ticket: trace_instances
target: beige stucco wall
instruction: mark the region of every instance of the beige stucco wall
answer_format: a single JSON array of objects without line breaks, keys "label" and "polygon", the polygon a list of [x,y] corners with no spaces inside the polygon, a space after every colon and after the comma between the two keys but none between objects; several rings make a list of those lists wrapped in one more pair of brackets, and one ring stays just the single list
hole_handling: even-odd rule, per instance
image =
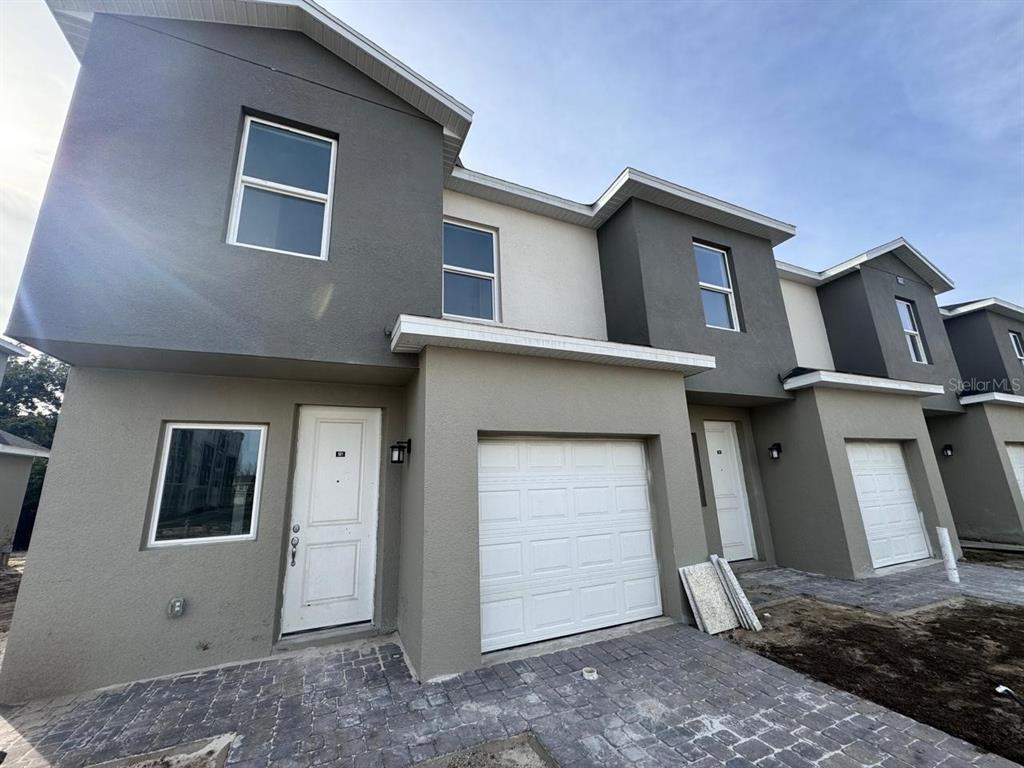
[{"label": "beige stucco wall", "polygon": [[588,435],[644,438],[652,475],[652,499],[656,516],[656,536],[664,610],[671,616],[687,616],[676,567],[707,558],[707,547],[697,489],[683,377],[676,373],[530,357],[428,347],[421,355],[421,391],[417,395],[424,421],[424,450],[413,455],[409,471],[423,474],[422,496],[407,493],[403,510],[402,552],[420,551],[421,560],[402,559],[403,603],[399,623],[405,648],[416,672],[422,680],[480,665],[477,445],[480,434]]},{"label": "beige stucco wall", "polygon": [[[278,632],[293,449],[299,404],[362,406],[384,409],[383,448],[405,436],[405,389],[380,387],[72,368],[33,536],[31,562],[23,579],[0,679],[0,700],[15,701],[267,655]],[[268,431],[257,540],[146,549],[144,544],[164,421],[218,421],[268,424]],[[397,550],[402,470],[384,459],[382,467],[378,546],[378,585],[374,615],[381,628],[393,628],[397,609]],[[184,618],[170,620],[165,613],[168,600],[178,595],[188,600]]]},{"label": "beige stucco wall", "polygon": [[15,535],[33,461],[33,457],[0,453],[0,547],[10,545]]},{"label": "beige stucco wall", "polygon": [[935,526],[947,527],[956,543],[956,531],[918,398],[880,393],[818,388],[798,391],[793,403],[755,410],[753,420],[758,447],[782,442],[783,454],[780,460],[762,463],[762,473],[778,564],[848,578],[863,578],[874,573],[847,452],[848,440],[896,441],[901,443],[915,497],[933,553],[939,555]]},{"label": "beige stucco wall", "polygon": [[555,220],[445,189],[443,203],[445,217],[498,230],[500,305],[500,324],[516,328],[604,340],[607,336],[597,238],[594,230]]},{"label": "beige stucco wall", "polygon": [[[1006,443],[1024,443],[1024,408],[1007,404],[983,403],[967,406],[963,414],[928,419],[928,425],[947,495],[959,533],[965,539],[1020,545],[1024,545],[1024,498],[1009,461]],[[947,444],[953,445],[953,457],[941,457],[942,447]]]},{"label": "beige stucco wall", "polygon": [[830,349],[816,289],[812,286],[784,279],[780,279],[784,303],[799,366],[816,369],[831,370],[835,368]]}]

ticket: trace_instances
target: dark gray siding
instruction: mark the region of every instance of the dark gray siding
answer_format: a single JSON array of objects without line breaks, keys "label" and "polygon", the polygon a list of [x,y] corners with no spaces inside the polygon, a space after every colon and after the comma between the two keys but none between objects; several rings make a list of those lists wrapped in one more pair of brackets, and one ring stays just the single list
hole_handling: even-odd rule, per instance
[{"label": "dark gray siding", "polygon": [[[1009,369],[999,347],[1000,341],[988,312],[980,311],[945,320],[946,331],[956,358],[966,391],[984,392],[993,390],[1008,391],[1005,383]],[[1006,328],[1001,339],[1005,339],[1006,352],[1012,357],[1011,342]]]},{"label": "dark gray siding", "polygon": [[831,351],[836,370],[844,372],[883,377],[887,375],[886,365],[866,295],[861,272],[859,270],[819,287],[817,291]]},{"label": "dark gray siding", "polygon": [[[770,242],[681,214],[643,201],[634,200],[598,231],[609,338],[614,340],[715,355],[718,368],[687,379],[691,399],[700,402],[738,403],[786,397],[778,377],[797,365]],[[706,327],[700,295],[693,245],[695,239],[728,250],[741,329],[741,333]]]},{"label": "dark gray siding", "polygon": [[[933,290],[899,259],[887,254],[868,261],[857,271],[818,288],[819,297],[836,368],[841,371],[944,386],[947,394],[922,399],[922,405],[928,412],[959,412],[955,391],[959,374]],[[911,301],[915,305],[928,359],[928,364],[916,363],[911,359],[896,306],[897,298]]]},{"label": "dark gray siding", "polygon": [[[390,355],[385,332],[400,311],[438,317],[441,304],[442,128],[300,33],[209,24],[117,17],[97,14],[8,331],[45,351],[53,340],[73,362],[77,344],[132,347],[391,366],[416,364],[415,357]],[[243,114],[248,109],[337,135],[338,149],[329,258],[326,262],[225,244]]]},{"label": "dark gray siding", "polygon": [[[1024,339],[1024,322],[1017,321],[996,313],[986,311],[994,336],[996,345],[1000,358],[1003,362],[1007,375],[1006,385],[1010,388],[1006,390],[1015,394],[1024,394],[1024,366],[1016,355],[1009,336],[1011,331],[1015,331]],[[961,375],[967,375],[961,370]]]}]

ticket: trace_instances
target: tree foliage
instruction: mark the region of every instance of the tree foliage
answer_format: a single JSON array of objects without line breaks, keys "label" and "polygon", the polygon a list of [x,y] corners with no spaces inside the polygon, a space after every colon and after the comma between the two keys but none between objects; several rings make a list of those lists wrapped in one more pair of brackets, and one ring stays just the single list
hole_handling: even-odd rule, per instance
[{"label": "tree foliage", "polygon": [[68,365],[41,353],[24,358],[9,359],[0,387],[0,429],[49,448],[51,445],[68,373]]}]

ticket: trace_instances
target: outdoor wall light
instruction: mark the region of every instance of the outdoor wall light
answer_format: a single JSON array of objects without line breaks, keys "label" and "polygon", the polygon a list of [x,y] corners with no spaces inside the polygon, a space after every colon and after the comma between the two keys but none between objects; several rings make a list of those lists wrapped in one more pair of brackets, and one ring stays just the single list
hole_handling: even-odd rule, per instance
[{"label": "outdoor wall light", "polygon": [[769,451],[769,455],[772,460],[777,460],[781,457],[782,453],[782,447],[781,443],[776,442],[770,446]]},{"label": "outdoor wall light", "polygon": [[411,439],[398,441],[390,446],[391,464],[404,464],[406,456],[411,454]]},{"label": "outdoor wall light", "polygon": [[944,444],[941,450],[942,455],[947,458],[953,456],[953,448],[952,444]]}]

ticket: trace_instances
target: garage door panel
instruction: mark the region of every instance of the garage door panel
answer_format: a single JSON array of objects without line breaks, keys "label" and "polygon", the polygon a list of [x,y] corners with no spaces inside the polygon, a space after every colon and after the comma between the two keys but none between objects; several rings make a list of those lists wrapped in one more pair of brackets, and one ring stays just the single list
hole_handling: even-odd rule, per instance
[{"label": "garage door panel", "polygon": [[608,440],[542,440],[521,438],[481,440],[479,472],[480,493],[481,633],[483,650],[493,650],[662,614],[643,445],[639,442]]},{"label": "garage door panel", "polygon": [[847,447],[854,484],[874,567],[882,567],[929,557],[930,553],[920,512],[915,499],[900,444],[891,442],[849,442]]}]

